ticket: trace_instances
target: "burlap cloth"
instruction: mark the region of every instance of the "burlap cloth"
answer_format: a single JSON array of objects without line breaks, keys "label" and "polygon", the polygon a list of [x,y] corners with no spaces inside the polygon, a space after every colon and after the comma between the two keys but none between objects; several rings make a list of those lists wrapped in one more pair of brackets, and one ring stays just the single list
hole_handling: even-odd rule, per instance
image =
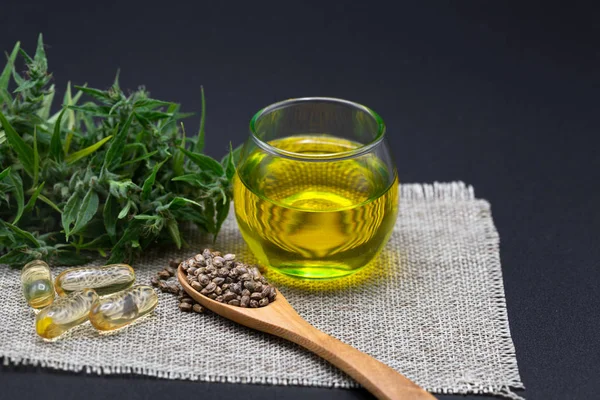
[{"label": "burlap cloth", "polygon": [[[303,318],[318,328],[391,366],[428,390],[437,393],[485,393],[517,398],[510,388],[523,388],[508,324],[499,254],[499,239],[487,201],[475,198],[473,188],[460,183],[436,183],[431,185],[407,184],[400,187],[400,213],[392,236],[380,259],[368,268],[348,278],[327,283],[295,283],[274,273],[267,274]],[[34,332],[34,312],[27,305],[21,293],[19,271],[0,266],[0,354],[5,364],[27,364],[72,371],[85,371],[102,374],[131,373],[174,379],[355,388],[355,382],[331,365],[298,346],[275,337],[245,328],[214,314],[181,313],[174,296],[161,293],[155,314],[113,335],[101,336],[87,323],[55,343],[43,342]],[[135,264],[138,283],[148,284],[151,276],[172,258],[195,254],[207,240],[199,235],[190,240],[191,247],[181,252],[153,252]],[[232,211],[214,248],[236,253],[239,259],[253,260],[238,231]]]}]

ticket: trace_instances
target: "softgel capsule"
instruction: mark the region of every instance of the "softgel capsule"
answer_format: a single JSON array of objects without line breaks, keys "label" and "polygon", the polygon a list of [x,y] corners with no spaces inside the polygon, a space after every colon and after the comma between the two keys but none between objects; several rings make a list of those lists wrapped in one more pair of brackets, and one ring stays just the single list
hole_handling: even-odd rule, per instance
[{"label": "softgel capsule", "polygon": [[66,270],[57,276],[55,283],[56,292],[61,296],[67,295],[72,292],[89,288],[94,289],[99,296],[107,295],[128,288],[133,285],[135,278],[135,273],[131,266],[124,264],[114,264],[101,267],[89,267],[75,268]]},{"label": "softgel capsule", "polygon": [[48,264],[41,260],[37,260],[29,263],[24,266],[21,273],[21,279],[24,297],[29,305],[36,309],[40,309],[52,304],[55,296],[51,273]]},{"label": "softgel capsule", "polygon": [[74,292],[65,297],[58,298],[54,303],[40,311],[36,317],[36,331],[38,335],[45,339],[53,339],[57,338],[71,329],[87,321],[92,306],[98,299],[97,293],[91,289],[86,289]]},{"label": "softgel capsule", "polygon": [[91,309],[89,315],[90,323],[97,329],[101,331],[112,331],[123,327],[135,321],[141,317],[153,311],[158,303],[158,297],[152,287],[140,285],[125,290],[96,300]]}]

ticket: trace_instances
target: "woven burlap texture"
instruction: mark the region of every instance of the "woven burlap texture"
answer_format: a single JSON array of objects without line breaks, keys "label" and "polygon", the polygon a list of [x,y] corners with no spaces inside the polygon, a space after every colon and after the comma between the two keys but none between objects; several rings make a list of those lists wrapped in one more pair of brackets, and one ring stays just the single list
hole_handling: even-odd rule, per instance
[{"label": "woven burlap texture", "polygon": [[[518,398],[510,388],[523,388],[508,324],[499,254],[499,237],[492,220],[489,202],[474,197],[473,187],[459,183],[403,184],[400,189],[400,212],[391,238],[378,261],[351,277],[326,283],[292,281],[272,272],[267,274],[303,318],[318,328],[391,366],[430,391],[438,393],[486,393]],[[54,343],[43,342],[34,332],[34,311],[28,307],[21,293],[19,271],[2,266],[0,270],[0,352],[5,364],[37,365],[64,370],[98,373],[135,373],[173,379],[355,388],[355,382],[331,365],[298,346],[275,337],[245,328],[214,314],[181,313],[175,296],[161,293],[154,315],[112,335],[99,335],[88,322]],[[138,284],[149,284],[151,276],[166,265],[171,258],[194,255],[209,240],[199,235],[188,240],[192,246],[183,252],[169,251],[152,252],[134,264]],[[232,211],[213,247],[238,254],[238,259],[254,260],[238,231]],[[64,268],[54,268],[53,273],[58,274]]]}]

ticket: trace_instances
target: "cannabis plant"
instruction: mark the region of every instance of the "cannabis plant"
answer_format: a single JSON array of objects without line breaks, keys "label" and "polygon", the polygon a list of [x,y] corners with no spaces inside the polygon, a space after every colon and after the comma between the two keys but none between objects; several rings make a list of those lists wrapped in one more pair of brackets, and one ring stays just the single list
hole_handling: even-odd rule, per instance
[{"label": "cannabis plant", "polygon": [[[202,231],[216,236],[228,213],[231,196],[231,179],[234,173],[232,151],[220,162],[203,154],[205,109],[203,91],[201,121],[198,135],[187,138],[180,120],[189,115],[180,112],[179,104],[153,99],[143,87],[128,94],[120,88],[118,76],[108,90],[93,89],[86,86],[67,86],[61,106],[53,106],[55,93],[41,35],[35,53],[32,58],[16,44],[0,76],[0,264],[20,266],[34,259],[42,259],[54,265],[72,265],[84,263],[94,256],[108,257],[108,263],[130,261],[153,243],[180,247],[185,244],[182,227],[195,224]],[[25,63],[25,71],[21,73],[16,66]]]}]

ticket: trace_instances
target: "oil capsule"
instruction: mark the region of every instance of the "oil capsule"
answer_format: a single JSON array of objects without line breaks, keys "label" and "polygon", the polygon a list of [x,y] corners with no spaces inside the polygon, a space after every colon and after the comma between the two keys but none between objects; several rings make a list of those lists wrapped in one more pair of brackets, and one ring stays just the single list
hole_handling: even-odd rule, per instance
[{"label": "oil capsule", "polygon": [[22,270],[21,275],[21,279],[24,297],[30,306],[36,309],[43,308],[51,304],[54,300],[54,289],[51,272],[49,266],[44,261],[36,260],[25,265]]},{"label": "oil capsule", "polygon": [[55,288],[57,293],[61,296],[86,288],[94,289],[99,296],[105,295],[120,291],[129,287],[135,282],[135,272],[128,264],[114,264],[101,267],[87,267],[68,269],[58,275],[55,281]]},{"label": "oil capsule", "polygon": [[45,339],[54,339],[66,332],[70,329],[86,321],[88,318],[91,307],[98,298],[98,296],[94,290],[90,289],[85,289],[81,291],[74,292],[65,297],[58,298],[55,302],[38,313],[36,317],[36,331],[38,335]]},{"label": "oil capsule", "polygon": [[93,305],[89,315],[90,321],[95,328],[101,331],[108,331],[118,329],[127,325],[133,322],[137,319],[153,311],[158,302],[158,297],[152,287],[148,286],[139,285],[118,293],[98,299]]}]

